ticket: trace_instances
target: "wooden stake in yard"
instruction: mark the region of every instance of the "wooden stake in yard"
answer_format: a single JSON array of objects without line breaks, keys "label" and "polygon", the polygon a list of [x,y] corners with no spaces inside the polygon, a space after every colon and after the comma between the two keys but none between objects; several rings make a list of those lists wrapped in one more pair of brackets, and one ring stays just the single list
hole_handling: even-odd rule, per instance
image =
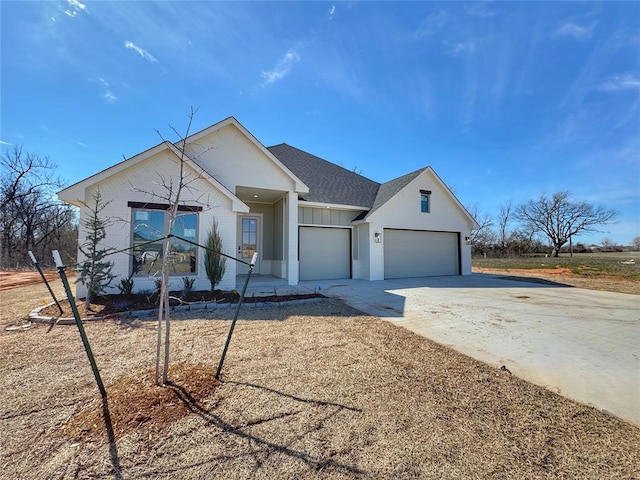
[{"label": "wooden stake in yard", "polygon": [[241,306],[243,302],[246,290],[254,267],[257,260],[258,253],[254,252],[251,262],[250,261],[247,277],[245,280],[238,304],[232,321],[228,335],[219,364],[215,377],[218,380],[220,380],[220,375],[226,355],[235,326],[239,313]]},{"label": "wooden stake in yard", "polygon": [[93,355],[91,349],[83,324],[76,306],[75,299],[71,291],[65,271],[65,267],[57,249],[52,252],[61,279],[79,331],[80,335],[96,381],[99,390],[103,400],[107,398],[106,391],[102,382],[98,368]]}]

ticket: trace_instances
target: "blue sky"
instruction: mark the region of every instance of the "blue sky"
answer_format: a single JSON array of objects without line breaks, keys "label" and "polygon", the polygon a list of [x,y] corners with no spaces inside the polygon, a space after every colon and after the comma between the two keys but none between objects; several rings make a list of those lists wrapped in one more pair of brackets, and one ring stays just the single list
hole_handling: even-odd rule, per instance
[{"label": "blue sky", "polygon": [[0,139],[3,148],[20,143],[25,150],[50,157],[65,180],[71,184],[159,143],[157,128],[169,139],[176,139],[169,126],[184,129],[191,106],[200,108],[194,120],[194,132],[233,115],[266,146],[285,142],[382,182],[430,164],[467,207],[477,204],[482,212],[496,214],[502,202],[523,203],[540,195],[568,190],[577,198],[619,210],[618,223],[603,228],[606,232],[583,236],[577,240],[598,243],[604,236],[627,245],[640,231],[640,3],[394,2],[97,2],[72,0],[39,2],[1,2],[1,112]]}]

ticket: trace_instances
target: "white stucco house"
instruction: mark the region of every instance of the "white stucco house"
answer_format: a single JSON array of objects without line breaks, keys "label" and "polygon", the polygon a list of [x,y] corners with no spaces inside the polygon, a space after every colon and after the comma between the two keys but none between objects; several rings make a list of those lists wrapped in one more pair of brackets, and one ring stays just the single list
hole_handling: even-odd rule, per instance
[{"label": "white stucco house", "polygon": [[[188,137],[185,143],[185,174],[190,186],[182,192],[175,235],[203,245],[213,219],[217,220],[225,253],[247,261],[258,251],[258,260],[253,274],[278,276],[293,285],[306,280],[354,278],[374,281],[393,278],[445,275],[466,275],[471,273],[470,231],[478,225],[430,166],[381,184],[286,144],[265,147],[234,118],[230,117]],[[136,290],[150,290],[160,268],[160,239],[165,233],[168,218],[165,185],[179,176],[179,145],[164,142],[58,192],[60,200],[80,207],[81,217],[89,212],[82,204],[90,202],[97,188],[108,205],[100,214],[112,220],[105,241],[106,246],[125,251],[112,256],[115,266],[112,272],[122,279],[133,275]],[[191,244],[172,238],[172,288],[181,289],[183,276],[195,276],[194,289],[208,289],[210,285],[204,267],[204,252]],[[236,276],[248,272],[245,264],[227,260],[225,275],[218,288],[231,290],[236,287]],[[85,296],[84,287],[78,283],[78,297]],[[80,241],[87,233],[79,231]]]}]

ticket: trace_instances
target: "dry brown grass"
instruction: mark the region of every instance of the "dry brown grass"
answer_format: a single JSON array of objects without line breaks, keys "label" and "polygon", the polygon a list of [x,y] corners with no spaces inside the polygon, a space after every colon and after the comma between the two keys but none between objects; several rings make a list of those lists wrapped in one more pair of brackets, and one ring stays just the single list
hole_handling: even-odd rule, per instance
[{"label": "dry brown grass", "polygon": [[[170,387],[154,387],[150,380],[155,351],[155,324],[149,321],[88,323],[87,330],[109,397],[107,425],[97,390],[75,326],[57,326],[47,335],[45,326],[0,334],[0,478],[293,478],[640,478],[640,431],[638,427],[569,400],[378,319],[368,317],[334,300],[267,308],[244,307],[219,384],[212,379],[233,312],[227,309],[215,319],[180,319],[174,322]],[[1,323],[12,323],[3,307]]]}]

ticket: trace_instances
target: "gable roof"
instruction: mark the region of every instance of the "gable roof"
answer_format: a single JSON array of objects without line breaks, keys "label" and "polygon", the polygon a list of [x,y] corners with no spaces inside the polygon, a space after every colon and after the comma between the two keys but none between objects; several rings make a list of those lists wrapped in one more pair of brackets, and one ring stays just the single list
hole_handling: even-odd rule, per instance
[{"label": "gable roof", "polygon": [[381,184],[376,196],[375,201],[367,215],[367,216],[375,211],[399,192],[421,173],[426,169],[424,168],[412,172],[397,178]]},{"label": "gable roof", "polygon": [[[295,188],[297,192],[308,192],[308,186],[281,162],[241,124],[235,118],[231,116],[206,128],[188,136],[186,139],[175,142],[163,141],[155,146],[126,159],[76,183],[69,186],[58,192],[58,197],[62,200],[76,206],[81,206],[80,200],[84,197],[83,193],[84,189],[145,160],[154,155],[164,151],[171,151],[176,157],[180,158],[180,150],[182,143],[195,143],[202,138],[211,133],[232,125],[239,131],[282,171],[295,182]],[[213,175],[205,170],[197,159],[192,158],[185,154],[185,159],[194,169],[200,173],[234,203],[234,207],[248,212],[248,207],[226,187],[216,180]]]},{"label": "gable roof", "polygon": [[418,170],[392,180],[381,185],[374,205],[368,212],[362,214],[354,220],[361,220],[369,217],[379,208],[408,185],[416,178],[423,173],[430,173],[435,180],[440,186],[444,190],[449,194],[451,198],[464,215],[469,219],[474,228],[478,228],[478,224],[473,217],[450,189],[430,166]]},{"label": "gable roof", "polygon": [[420,175],[426,172],[430,172],[443,189],[449,193],[454,201],[464,214],[476,226],[474,219],[449,188],[439,177],[431,167],[427,166],[381,184],[346,169],[321,158],[284,143],[266,148],[309,187],[309,193],[300,197],[302,201],[355,206],[361,207],[364,211],[352,221],[364,220],[386,203]]},{"label": "gable roof", "polygon": [[223,185],[201,166],[187,155],[182,156],[180,151],[170,142],[164,141],[159,144],[149,149],[134,156],[124,160],[113,166],[101,171],[62,190],[57,193],[58,197],[63,201],[78,207],[83,205],[84,194],[84,189],[105,180],[113,175],[154,155],[162,152],[167,151],[174,155],[178,159],[184,158],[185,163],[197,172],[201,178],[205,179],[215,187],[232,202],[233,208],[236,211],[249,212],[249,207],[236,196],[229,189]]},{"label": "gable roof", "polygon": [[302,201],[354,206],[370,209],[374,204],[380,184],[363,176],[287,144],[283,143],[266,148],[297,177],[301,179],[309,188],[309,192],[299,196]]}]

